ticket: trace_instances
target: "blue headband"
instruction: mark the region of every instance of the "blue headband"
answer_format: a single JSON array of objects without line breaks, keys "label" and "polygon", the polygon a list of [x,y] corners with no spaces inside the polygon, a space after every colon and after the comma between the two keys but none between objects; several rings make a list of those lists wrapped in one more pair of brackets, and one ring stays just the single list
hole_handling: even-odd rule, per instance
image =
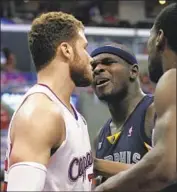
[{"label": "blue headband", "polygon": [[100,54],[104,53],[108,53],[116,55],[120,57],[126,61],[130,64],[138,64],[138,63],[135,57],[129,53],[119,48],[110,46],[102,46],[104,47],[100,47],[96,49],[91,53],[91,57],[93,57]]}]

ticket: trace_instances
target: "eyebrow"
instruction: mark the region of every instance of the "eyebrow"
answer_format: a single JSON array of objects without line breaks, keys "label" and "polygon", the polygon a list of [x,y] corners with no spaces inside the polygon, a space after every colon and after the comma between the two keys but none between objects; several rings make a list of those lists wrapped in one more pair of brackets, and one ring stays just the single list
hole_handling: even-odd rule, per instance
[{"label": "eyebrow", "polygon": [[110,57],[106,57],[100,60],[103,62],[104,61],[111,61],[109,60],[114,61],[118,61],[114,58]]}]

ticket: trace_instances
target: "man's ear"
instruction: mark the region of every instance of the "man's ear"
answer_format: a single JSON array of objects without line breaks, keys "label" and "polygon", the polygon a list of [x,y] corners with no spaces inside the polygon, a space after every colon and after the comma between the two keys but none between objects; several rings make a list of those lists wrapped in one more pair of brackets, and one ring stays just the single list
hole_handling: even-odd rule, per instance
[{"label": "man's ear", "polygon": [[167,42],[165,37],[164,32],[162,29],[160,29],[157,34],[156,40],[156,44],[157,50],[162,51],[164,51],[165,47]]},{"label": "man's ear", "polygon": [[132,80],[132,81],[136,80],[137,76],[138,78],[139,72],[139,68],[137,64],[135,64],[131,66],[130,69],[130,80]]},{"label": "man's ear", "polygon": [[73,55],[74,55],[72,46],[68,43],[67,42],[62,42],[58,47],[57,49],[57,53],[61,53],[59,54],[62,55],[64,58],[65,56],[65,59],[69,60],[73,59]]}]

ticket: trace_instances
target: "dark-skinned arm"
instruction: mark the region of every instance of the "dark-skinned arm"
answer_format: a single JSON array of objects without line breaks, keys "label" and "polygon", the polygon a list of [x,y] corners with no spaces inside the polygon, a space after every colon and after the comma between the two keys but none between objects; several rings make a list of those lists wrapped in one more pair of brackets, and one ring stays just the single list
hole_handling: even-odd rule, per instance
[{"label": "dark-skinned arm", "polygon": [[94,161],[94,166],[96,170],[97,174],[105,177],[110,177],[115,175],[120,172],[128,169],[134,165],[132,164],[127,164],[118,162],[114,162],[112,161],[99,159],[95,158]]},{"label": "dark-skinned arm", "polygon": [[156,123],[154,131],[154,148],[149,152],[135,165],[131,168],[126,171],[121,172],[121,173],[110,178],[105,182],[99,186],[94,190],[99,191],[112,191],[129,192],[134,191],[138,192],[149,191],[159,191],[166,187],[172,183],[177,181],[176,160],[176,69],[171,69],[163,75],[158,84],[156,88],[155,97],[155,107],[157,115]]}]

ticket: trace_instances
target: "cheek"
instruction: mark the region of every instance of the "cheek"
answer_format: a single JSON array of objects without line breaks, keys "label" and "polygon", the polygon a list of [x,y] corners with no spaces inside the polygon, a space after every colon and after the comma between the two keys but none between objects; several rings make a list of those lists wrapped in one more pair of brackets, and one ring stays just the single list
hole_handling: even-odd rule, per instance
[{"label": "cheek", "polygon": [[89,70],[92,71],[91,65],[89,65],[89,55],[85,52],[87,51],[82,50],[84,51],[80,51],[77,56],[77,61],[76,59],[77,63],[78,69],[79,67],[82,72],[83,73],[87,73]]},{"label": "cheek", "polygon": [[84,49],[83,54],[83,58],[85,58],[85,60],[89,61],[90,57],[89,53]]},{"label": "cheek", "polygon": [[148,54],[151,56],[152,55],[156,52],[155,47],[155,36],[154,38],[153,36],[149,38],[147,45]]},{"label": "cheek", "polygon": [[[85,64],[86,60],[88,60],[88,56],[85,50],[80,50],[78,53],[78,55],[79,63]],[[84,62],[85,63],[83,63],[83,62]]]},{"label": "cheek", "polygon": [[150,54],[154,51],[152,51],[153,45],[153,41],[152,37],[150,38],[149,39],[147,44],[147,48],[148,54]]},{"label": "cheek", "polygon": [[150,52],[150,37],[147,42],[147,51],[149,55]]},{"label": "cheek", "polygon": [[128,71],[126,71],[122,69],[123,70],[117,70],[115,71],[113,81],[116,86],[121,87],[125,85],[129,80],[129,75]]}]

